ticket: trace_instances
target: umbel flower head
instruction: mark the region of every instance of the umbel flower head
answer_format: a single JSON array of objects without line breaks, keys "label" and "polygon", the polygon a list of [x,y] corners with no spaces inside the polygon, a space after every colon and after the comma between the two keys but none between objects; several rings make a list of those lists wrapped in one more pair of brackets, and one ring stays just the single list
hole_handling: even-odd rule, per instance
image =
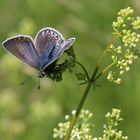
[{"label": "umbel flower head", "polygon": [[[72,131],[70,140],[92,140],[93,138],[91,134],[93,126],[90,122],[89,124],[91,118],[93,114],[87,110],[82,110],[80,115],[78,121],[74,127],[74,129]],[[53,137],[55,138],[64,139],[65,135],[66,135],[66,131],[68,130],[70,123],[70,121],[74,116],[76,112],[74,109],[72,112],[72,115],[71,116],[67,115],[65,116],[66,122],[64,123],[60,123],[58,124],[58,128],[54,128],[54,133]]]},{"label": "umbel flower head", "polygon": [[98,138],[98,139],[95,140],[111,140],[109,139],[116,140],[128,140],[128,137],[127,136],[123,136],[123,132],[119,130],[117,130],[117,126],[120,124],[118,123],[124,119],[120,117],[121,110],[120,110],[113,108],[111,114],[109,111],[106,115],[106,117],[105,115],[107,122],[106,120],[106,124],[104,124],[103,128],[104,128],[103,132],[103,136]]},{"label": "umbel flower head", "polygon": [[132,10],[129,6],[128,8],[120,10],[118,13],[118,17],[117,17],[116,21],[113,22],[113,27],[114,33],[112,34],[116,35],[119,41],[115,44],[111,44],[108,49],[111,54],[111,59],[115,66],[114,70],[109,71],[107,78],[108,80],[113,82],[117,84],[120,84],[122,80],[122,78],[121,78],[124,73],[130,70],[130,66],[139,56],[137,45],[140,39],[140,32],[139,34],[140,28],[140,17],[136,17],[136,19],[133,15],[133,8]]},{"label": "umbel flower head", "polygon": [[[127,136],[123,136],[123,135],[122,131],[118,130],[117,129],[118,124],[119,126],[119,122],[123,120],[120,116],[121,111],[117,109],[112,109],[112,113],[108,112],[105,117],[106,117],[106,124],[103,125],[103,136],[102,136],[98,138],[94,136],[93,137],[94,131],[94,126],[90,121],[93,116],[93,114],[88,110],[82,110],[81,112],[78,120],[72,131],[71,135],[70,140],[107,140],[111,139],[118,140],[127,140],[128,138]],[[74,109],[71,116],[67,115],[65,117],[66,122],[64,123],[60,123],[58,124],[58,128],[54,128],[54,133],[53,137],[59,139],[64,139],[67,131],[69,127],[71,118],[75,115],[76,111]]]}]

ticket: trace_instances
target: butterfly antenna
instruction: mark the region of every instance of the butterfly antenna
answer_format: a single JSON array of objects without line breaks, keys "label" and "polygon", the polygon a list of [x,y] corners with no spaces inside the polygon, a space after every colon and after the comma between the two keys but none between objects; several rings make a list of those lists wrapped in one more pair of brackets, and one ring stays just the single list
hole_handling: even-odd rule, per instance
[{"label": "butterfly antenna", "polygon": [[40,76],[39,79],[39,83],[38,88],[40,91],[41,86],[40,85]]},{"label": "butterfly antenna", "polygon": [[26,83],[30,80],[28,77],[27,79],[20,83],[20,85],[24,85]]},{"label": "butterfly antenna", "polygon": [[19,84],[21,85],[21,86],[25,84],[31,80],[35,75],[36,77],[36,74],[28,78]]}]

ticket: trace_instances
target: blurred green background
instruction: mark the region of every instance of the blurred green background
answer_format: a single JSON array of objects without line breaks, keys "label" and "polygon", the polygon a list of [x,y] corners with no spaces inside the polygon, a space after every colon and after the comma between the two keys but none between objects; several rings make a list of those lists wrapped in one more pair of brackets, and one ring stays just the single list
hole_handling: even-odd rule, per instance
[{"label": "blurred green background", "polygon": [[[106,46],[112,34],[112,23],[115,19],[119,10],[130,6],[134,9],[136,14],[140,15],[140,0],[104,0],[100,1],[90,0],[0,0],[0,43],[11,36],[19,34],[26,34],[34,37],[39,30],[44,27],[53,27],[62,33],[66,38],[71,37],[76,37],[76,41],[74,44],[75,52],[77,60],[83,64],[91,74],[103,50]],[[18,61],[7,53],[1,46],[0,53],[0,140],[52,140],[53,128],[57,126],[58,122],[64,121],[64,116],[77,107],[83,93],[85,86],[78,86],[78,82],[73,73],[65,72],[63,76],[64,80],[58,83],[45,78],[41,79],[41,90],[37,89],[39,81],[35,75],[37,72],[28,66]],[[122,115],[124,119],[120,126],[124,133],[124,135],[128,135],[130,140],[140,140],[140,83],[140,62],[136,61],[131,68],[131,70],[125,75],[123,85],[117,86],[105,80],[105,76],[101,81],[102,87],[97,87],[95,91],[91,90],[84,107],[94,113],[93,122],[95,126],[94,132],[95,136],[100,136],[102,131],[102,126],[105,119],[104,115],[114,107],[122,110]],[[20,87],[20,83],[29,78],[29,81],[24,85]]]}]

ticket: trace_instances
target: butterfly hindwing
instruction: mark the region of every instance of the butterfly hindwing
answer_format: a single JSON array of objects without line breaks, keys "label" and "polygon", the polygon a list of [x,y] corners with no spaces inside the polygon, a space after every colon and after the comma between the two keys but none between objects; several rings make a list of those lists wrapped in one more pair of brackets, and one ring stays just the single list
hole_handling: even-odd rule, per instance
[{"label": "butterfly hindwing", "polygon": [[36,37],[35,42],[36,49],[38,53],[42,58],[43,61],[42,66],[43,71],[48,65],[52,63],[60,57],[62,53],[72,45],[75,39],[73,38],[71,38],[65,41],[65,40],[61,34],[57,31],[55,29],[49,28],[45,28],[41,30],[37,33]]},{"label": "butterfly hindwing", "polygon": [[40,69],[40,62],[39,57],[36,50],[35,49],[33,42],[31,37],[29,36],[19,35],[21,36],[17,36],[10,38],[3,42],[3,47],[11,54],[23,62],[38,70]]}]

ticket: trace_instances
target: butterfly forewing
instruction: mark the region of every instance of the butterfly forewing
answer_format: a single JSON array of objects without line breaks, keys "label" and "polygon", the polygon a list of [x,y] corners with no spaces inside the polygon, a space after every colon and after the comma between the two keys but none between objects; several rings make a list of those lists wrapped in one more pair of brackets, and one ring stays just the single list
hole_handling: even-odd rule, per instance
[{"label": "butterfly forewing", "polygon": [[75,40],[75,38],[70,38],[64,42],[64,44],[58,47],[55,47],[52,51],[52,56],[57,59],[58,58],[62,55],[64,51],[70,48]]},{"label": "butterfly forewing", "polygon": [[21,36],[17,36],[10,38],[3,42],[3,45],[6,50],[14,56],[25,63],[31,66],[32,67],[36,68],[38,71],[40,68],[40,61],[37,51],[36,51],[31,37],[29,36],[19,35]]},{"label": "butterfly forewing", "polygon": [[63,46],[62,50],[64,50],[64,51],[70,48],[74,42],[75,40],[75,38],[69,38],[69,39],[65,41],[65,45]]}]

